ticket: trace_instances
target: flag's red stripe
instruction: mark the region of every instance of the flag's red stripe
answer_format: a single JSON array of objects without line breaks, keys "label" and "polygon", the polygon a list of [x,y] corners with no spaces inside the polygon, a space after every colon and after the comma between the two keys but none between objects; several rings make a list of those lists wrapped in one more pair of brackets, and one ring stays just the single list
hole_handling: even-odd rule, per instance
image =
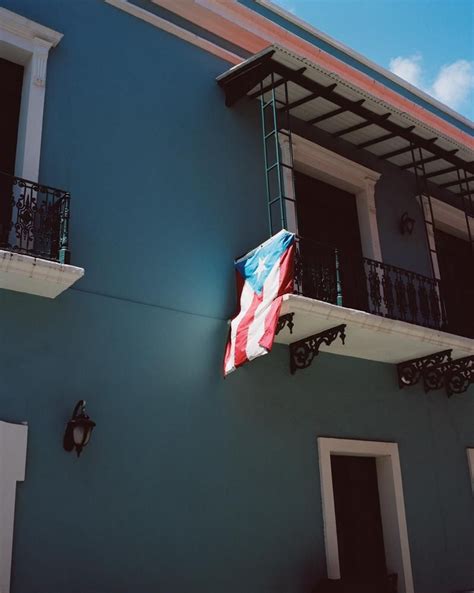
[{"label": "flag's red stripe", "polygon": [[268,350],[271,350],[274,339],[282,302],[282,295],[293,292],[294,286],[294,252],[295,248],[292,244],[284,253],[280,259],[279,280],[279,287],[278,294],[269,309],[265,321],[265,331],[260,341],[260,345]]},{"label": "flag's red stripe", "polygon": [[240,366],[248,360],[246,350],[249,329],[255,315],[256,310],[263,298],[255,293],[251,304],[245,315],[242,319],[238,327],[236,336],[235,355],[234,357],[235,367]]}]

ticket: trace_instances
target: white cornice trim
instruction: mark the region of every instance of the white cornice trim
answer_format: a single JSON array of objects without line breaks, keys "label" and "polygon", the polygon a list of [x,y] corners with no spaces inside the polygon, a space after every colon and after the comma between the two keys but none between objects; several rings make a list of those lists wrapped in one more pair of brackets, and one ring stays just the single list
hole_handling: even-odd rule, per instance
[{"label": "white cornice trim", "polygon": [[37,295],[49,298],[55,298],[84,275],[84,269],[70,265],[66,265],[21,254],[0,250],[0,288]]},{"label": "white cornice trim", "polygon": [[54,47],[59,43],[63,36],[63,34],[42,25],[6,9],[0,7],[0,29],[23,38],[27,40],[32,41],[36,39],[40,39],[48,43],[48,45]]},{"label": "white cornice trim", "polygon": [[243,61],[244,58],[233,53],[207,40],[152,13],[125,0],[105,0],[106,3],[142,20],[183,40],[203,49],[216,56],[233,64],[237,64]]}]

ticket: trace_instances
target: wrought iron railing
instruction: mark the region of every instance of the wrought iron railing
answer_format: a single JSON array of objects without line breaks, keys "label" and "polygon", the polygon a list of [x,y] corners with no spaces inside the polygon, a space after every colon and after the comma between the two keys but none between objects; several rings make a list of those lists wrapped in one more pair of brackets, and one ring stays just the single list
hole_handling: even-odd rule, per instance
[{"label": "wrought iron railing", "polygon": [[363,257],[356,257],[341,250],[334,246],[325,245],[303,238],[298,238],[296,245],[295,278],[295,293],[342,306],[365,311],[378,315],[436,329],[449,329],[439,281],[401,268]]},{"label": "wrought iron railing", "polygon": [[62,263],[70,263],[70,254],[68,242],[70,199],[70,194],[62,190],[39,184],[25,179],[0,172],[0,249],[12,251]]}]

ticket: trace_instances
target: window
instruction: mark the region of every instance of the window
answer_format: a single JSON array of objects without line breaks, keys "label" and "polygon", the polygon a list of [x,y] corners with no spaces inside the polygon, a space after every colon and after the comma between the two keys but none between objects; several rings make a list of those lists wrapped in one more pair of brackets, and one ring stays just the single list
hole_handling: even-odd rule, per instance
[{"label": "window", "polygon": [[0,466],[0,592],[5,593],[10,592],[10,579],[14,523],[16,482],[25,480],[25,472],[27,437],[27,426],[12,424],[0,421],[0,450],[2,454]]},{"label": "window", "polygon": [[[3,70],[8,69],[9,92],[14,95],[10,100],[14,111],[18,86],[18,77],[21,77],[21,102],[16,126],[12,123],[9,133],[10,144],[16,140],[14,171],[15,175],[34,181],[38,181],[43,114],[45,91],[47,62],[49,50],[58,44],[63,35],[59,33],[5,9],[0,7],[0,58],[2,58]],[[2,76],[2,87],[5,80]]]},{"label": "window", "polygon": [[[414,593],[413,584],[398,447],[396,443],[351,440],[332,438],[318,438],[319,460],[328,577],[332,579],[349,578],[363,579],[369,562],[375,567],[375,572],[398,575],[399,593]],[[370,535],[360,532],[370,530]],[[357,483],[356,489],[350,487]],[[360,521],[365,523],[361,529]]]},{"label": "window", "polygon": [[[382,257],[376,217],[375,194],[375,185],[380,177],[379,173],[358,164],[293,133],[292,135],[294,168],[296,175],[301,174],[314,178],[333,188],[352,195],[355,201],[362,252],[365,257],[381,261]],[[282,161],[287,164],[291,164],[291,150],[287,136],[282,133],[279,138],[282,152]],[[291,179],[291,171],[285,168],[284,175],[285,195],[294,199],[293,185]],[[298,233],[296,212],[287,212],[288,230]]]}]

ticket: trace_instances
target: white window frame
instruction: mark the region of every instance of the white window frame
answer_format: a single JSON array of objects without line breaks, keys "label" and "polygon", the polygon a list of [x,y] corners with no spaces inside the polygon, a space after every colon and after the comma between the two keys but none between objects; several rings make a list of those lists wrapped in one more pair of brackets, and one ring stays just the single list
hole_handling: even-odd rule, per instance
[{"label": "white window frame", "polygon": [[16,486],[17,482],[25,480],[25,474],[28,426],[22,424],[18,425],[0,421],[0,593],[9,593],[10,589],[11,566],[14,524]]},{"label": "white window frame", "polygon": [[[279,139],[282,155],[282,162],[291,165],[291,151],[293,155],[293,166],[294,170],[304,173],[355,195],[363,255],[367,258],[382,261],[382,255],[376,214],[375,193],[375,186],[381,174],[346,158],[298,135],[292,133],[292,152],[289,143],[287,132],[279,135]],[[298,233],[295,202],[286,201],[287,222],[289,231]],[[283,178],[285,196],[294,200],[295,195],[291,169],[284,167]]]},{"label": "white window frame", "polygon": [[34,182],[38,181],[39,171],[45,92],[47,64],[49,50],[57,45],[62,38],[62,34],[8,10],[0,7],[0,57],[23,66],[24,70],[15,166],[15,175],[25,178]]},{"label": "white window frame", "polygon": [[404,500],[401,470],[397,443],[319,437],[317,441],[318,445],[326,557],[328,577],[332,579],[340,579],[340,570],[335,507],[331,463],[331,455],[367,456],[376,458],[376,465],[385,551],[388,572],[398,573],[399,585],[399,593],[414,593],[413,581]]},{"label": "white window frame", "polygon": [[473,496],[474,494],[474,447],[472,448],[467,448],[466,450],[468,461],[469,473],[470,475],[471,485]]},{"label": "white window frame", "polygon": [[[469,241],[469,230],[473,235],[474,229],[468,228],[467,224],[471,224],[469,216],[467,219],[463,211],[437,199],[430,196],[423,195],[421,199],[424,217],[427,223],[425,223],[428,239],[428,247],[434,270],[434,275],[437,280],[441,280],[441,275],[435,235],[434,228],[438,229],[456,237]],[[431,208],[429,206],[431,200]]]}]

